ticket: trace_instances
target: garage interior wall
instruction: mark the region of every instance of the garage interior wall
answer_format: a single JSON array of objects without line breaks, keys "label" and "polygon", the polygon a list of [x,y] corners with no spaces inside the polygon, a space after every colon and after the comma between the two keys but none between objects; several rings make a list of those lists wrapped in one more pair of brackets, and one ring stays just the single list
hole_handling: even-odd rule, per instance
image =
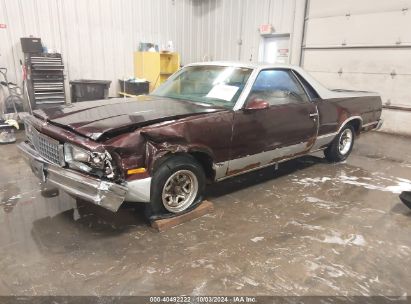
[{"label": "garage interior wall", "polygon": [[411,62],[411,0],[381,0],[377,1],[369,0],[356,1],[352,0],[308,0],[303,49],[303,67],[327,87],[331,88],[364,90],[377,92],[381,94],[384,107],[383,116],[384,121],[383,130],[396,133],[411,135]]},{"label": "garage interior wall", "polygon": [[19,60],[23,58],[20,45],[20,37],[40,37],[47,48],[56,50],[62,53],[66,68],[67,80],[81,79],[106,79],[112,81],[110,96],[116,96],[118,79],[133,76],[133,53],[137,48],[139,42],[153,42],[164,45],[168,40],[172,40],[176,50],[181,54],[182,64],[206,60],[232,60],[257,61],[259,45],[261,38],[258,32],[258,26],[264,23],[271,23],[277,33],[291,33],[291,61],[298,64],[300,56],[305,0],[114,0],[0,0],[0,23],[8,25],[5,29],[0,29],[0,65],[8,67],[10,81],[21,81]]}]

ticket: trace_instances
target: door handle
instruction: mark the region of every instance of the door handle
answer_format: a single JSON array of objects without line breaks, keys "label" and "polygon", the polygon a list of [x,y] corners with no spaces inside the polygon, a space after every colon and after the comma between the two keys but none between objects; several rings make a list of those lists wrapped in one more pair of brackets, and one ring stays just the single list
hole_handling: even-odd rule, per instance
[{"label": "door handle", "polygon": [[318,113],[310,113],[309,116],[310,118],[314,118],[318,117]]}]

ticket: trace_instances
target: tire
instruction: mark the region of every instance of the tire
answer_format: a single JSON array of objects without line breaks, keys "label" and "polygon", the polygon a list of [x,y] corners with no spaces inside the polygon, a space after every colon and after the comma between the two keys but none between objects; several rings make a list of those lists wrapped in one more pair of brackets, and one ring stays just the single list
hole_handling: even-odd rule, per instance
[{"label": "tire", "polygon": [[[188,155],[178,155],[170,157],[161,163],[159,167],[154,172],[151,185],[151,202],[147,204],[145,213],[148,218],[152,219],[170,216],[174,214],[181,214],[190,210],[203,200],[206,179],[204,171],[201,165],[192,157]],[[176,195],[176,190],[179,195]]]},{"label": "tire", "polygon": [[[348,124],[348,125],[344,126],[342,130],[338,134],[331,143],[324,151],[325,158],[330,162],[340,162],[345,160],[350,154],[354,145],[355,133],[354,129],[352,125]],[[345,144],[341,143],[345,138],[347,140]]]}]

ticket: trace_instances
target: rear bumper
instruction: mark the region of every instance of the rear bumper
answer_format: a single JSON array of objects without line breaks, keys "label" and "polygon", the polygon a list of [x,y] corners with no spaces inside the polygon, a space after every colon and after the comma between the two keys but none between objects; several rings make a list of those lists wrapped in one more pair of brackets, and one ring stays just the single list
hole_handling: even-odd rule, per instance
[{"label": "rear bumper", "polygon": [[48,182],[56,186],[60,189],[75,197],[80,198],[115,212],[119,209],[124,200],[130,197],[135,201],[146,201],[150,199],[149,195],[151,178],[134,182],[129,192],[129,184],[122,185],[106,181],[86,175],[70,169],[60,167],[47,161],[39,155],[40,154],[28,144],[24,142],[18,145],[19,150],[31,168],[34,174],[44,182]]},{"label": "rear bumper", "polygon": [[383,124],[383,119],[379,119],[378,122],[377,127],[376,125],[375,130],[377,130],[381,128]]},{"label": "rear bumper", "polygon": [[378,120],[365,124],[362,125],[362,131],[365,131],[376,130],[380,129],[383,124],[383,120],[382,119],[378,119]]}]

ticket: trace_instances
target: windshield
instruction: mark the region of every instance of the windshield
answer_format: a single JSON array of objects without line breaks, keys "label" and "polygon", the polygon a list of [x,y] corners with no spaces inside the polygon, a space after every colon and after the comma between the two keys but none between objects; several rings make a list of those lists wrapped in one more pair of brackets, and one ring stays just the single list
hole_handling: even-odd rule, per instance
[{"label": "windshield", "polygon": [[228,108],[233,108],[245,85],[253,69],[246,68],[234,67],[203,65],[205,66],[189,66],[182,69],[154,91],[152,95],[164,97],[174,98],[187,100],[193,102]]}]

